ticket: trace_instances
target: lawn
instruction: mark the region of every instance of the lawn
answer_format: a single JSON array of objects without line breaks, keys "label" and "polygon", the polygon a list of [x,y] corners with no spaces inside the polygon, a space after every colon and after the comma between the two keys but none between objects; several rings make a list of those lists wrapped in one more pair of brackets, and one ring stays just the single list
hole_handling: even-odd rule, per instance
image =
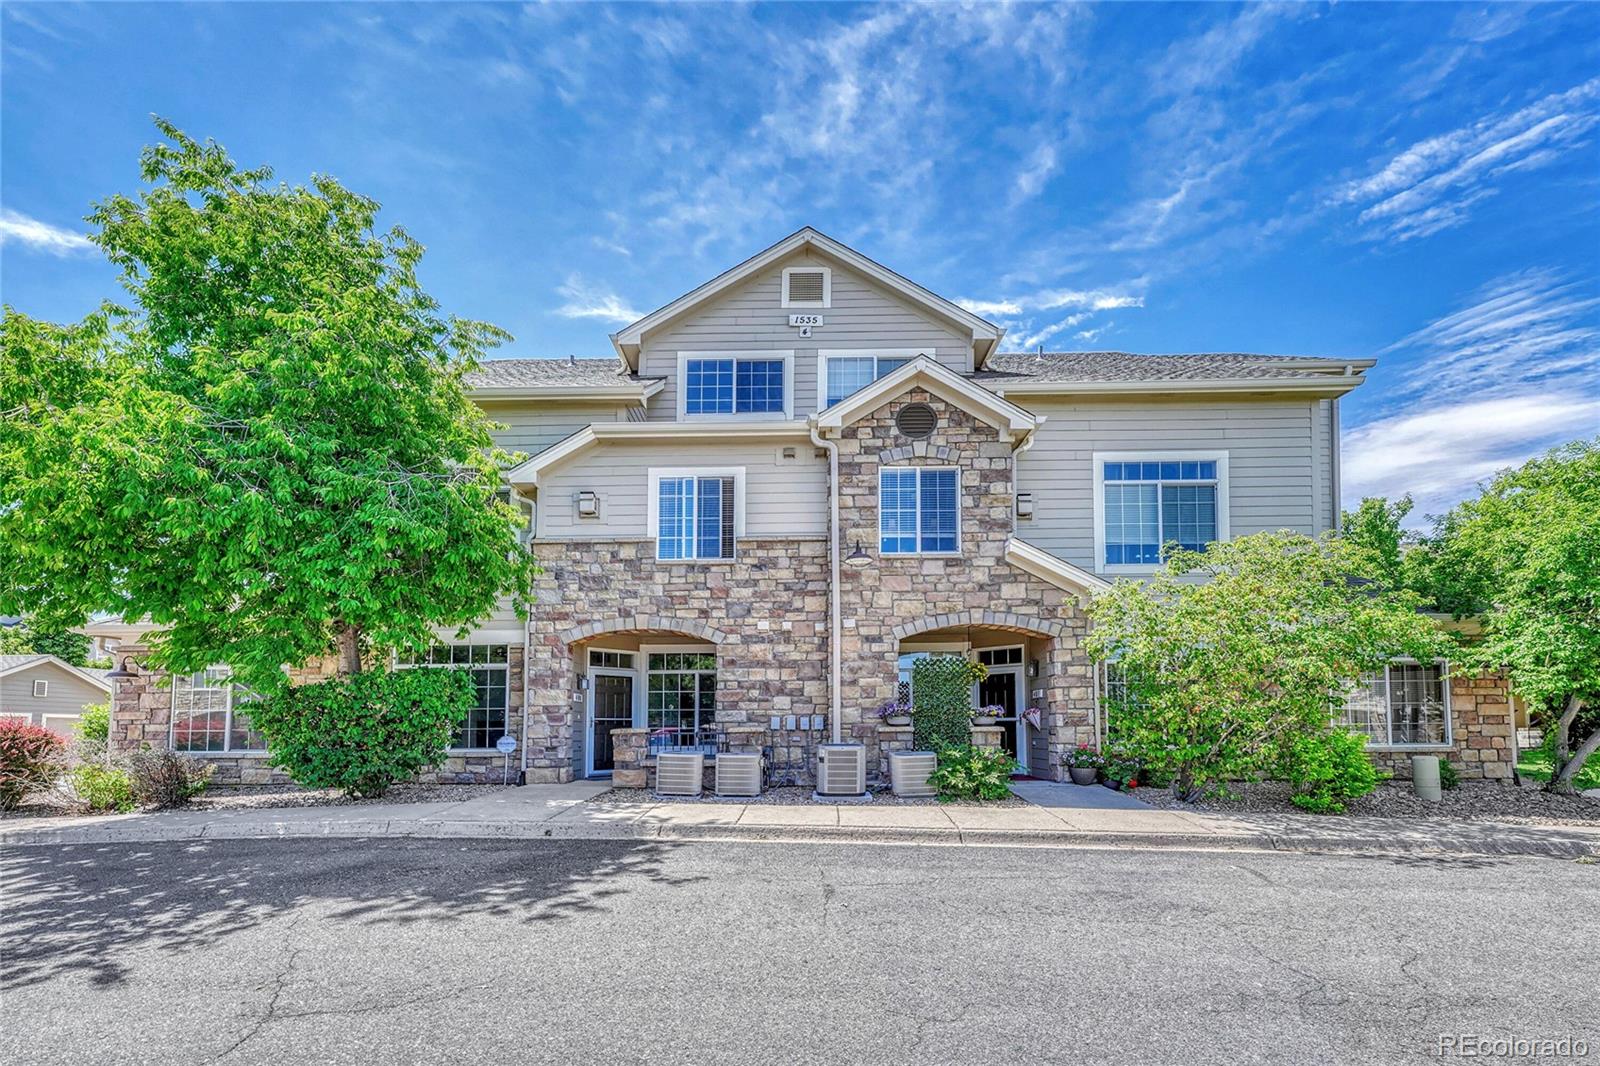
[{"label": "lawn", "polygon": [[[1541,748],[1522,752],[1518,768],[1519,773],[1527,778],[1540,781],[1548,781],[1552,771],[1552,759],[1549,753]],[[1583,768],[1575,776],[1573,784],[1579,791],[1600,788],[1600,753],[1590,757]]]}]

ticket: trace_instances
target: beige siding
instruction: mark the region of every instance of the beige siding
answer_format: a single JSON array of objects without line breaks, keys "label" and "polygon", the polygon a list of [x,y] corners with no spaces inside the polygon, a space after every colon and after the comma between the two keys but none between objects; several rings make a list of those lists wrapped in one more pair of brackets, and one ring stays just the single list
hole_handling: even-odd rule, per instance
[{"label": "beige siding", "polygon": [[478,404],[493,421],[503,424],[504,428],[493,430],[492,434],[497,444],[508,451],[525,453],[530,456],[547,448],[590,424],[615,422],[627,419],[627,408],[614,402],[601,404],[576,402],[483,401]]},{"label": "beige siding", "polygon": [[1019,460],[1017,489],[1035,494],[1035,517],[1018,523],[1020,537],[1079,566],[1094,568],[1093,485],[1092,452],[1225,449],[1229,457],[1231,534],[1236,537],[1265,530],[1290,529],[1316,534],[1329,527],[1327,450],[1318,448],[1320,401],[1268,399],[1097,401],[1019,397],[1029,409],[1048,418],[1036,432],[1037,441]]},{"label": "beige siding", "polygon": [[[679,351],[794,351],[792,414],[798,419],[817,410],[818,349],[927,349],[934,358],[960,372],[971,371],[971,338],[956,327],[870,282],[866,277],[806,250],[777,263],[648,337],[642,350],[640,375],[667,378],[667,386],[650,401],[649,418],[669,421],[676,418],[678,355]],[[786,267],[809,264],[828,266],[832,272],[831,307],[815,311],[825,319],[810,338],[800,338],[798,330],[787,326],[790,310],[781,306],[782,274]]]},{"label": "beige siding", "polygon": [[[537,534],[541,538],[599,539],[648,537],[648,470],[653,467],[743,467],[745,471],[745,536],[756,537],[826,535],[828,513],[827,462],[815,457],[813,446],[802,439],[792,443],[768,441],[674,445],[658,443],[601,443],[541,477]],[[584,489],[599,493],[602,515],[598,520],[576,518],[575,498]],[[785,446],[795,450],[795,459],[779,458]]]},{"label": "beige siding", "polygon": [[[109,702],[109,696],[106,691],[52,664],[46,663],[24,669],[0,679],[0,715],[28,714],[34,724],[44,724],[43,715],[80,715],[84,706]],[[47,681],[47,695],[39,697],[32,695],[34,680]]]}]

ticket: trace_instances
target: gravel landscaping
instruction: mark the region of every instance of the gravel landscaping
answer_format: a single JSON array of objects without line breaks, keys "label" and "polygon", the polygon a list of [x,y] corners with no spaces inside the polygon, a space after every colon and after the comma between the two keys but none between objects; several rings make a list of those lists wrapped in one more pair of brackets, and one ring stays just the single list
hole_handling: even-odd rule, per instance
[{"label": "gravel landscaping", "polygon": [[895,796],[887,790],[869,793],[869,799],[818,800],[810,788],[801,786],[779,786],[765,791],[758,797],[719,797],[707,791],[699,797],[660,797],[648,789],[615,788],[591,798],[588,802],[601,805],[649,804],[658,802],[729,804],[739,805],[756,804],[791,806],[812,805],[828,805],[839,806],[863,804],[905,806],[939,806],[1026,807],[1029,803],[1015,796],[996,801],[940,800],[934,797],[920,798],[904,798]]},{"label": "gravel landscaping", "polygon": [[[242,787],[228,786],[211,787],[187,805],[186,810],[209,811],[440,802],[460,802],[486,796],[508,786],[468,784],[401,784],[391,788],[384,796],[370,799],[353,799],[336,790],[304,790],[291,785]],[[76,807],[69,796],[56,792],[36,796],[14,811],[4,812],[2,817],[23,818],[78,816],[91,813]]]},{"label": "gravel landscaping", "polygon": [[[1600,825],[1600,801],[1576,796],[1561,796],[1536,789],[1481,782],[1464,782],[1455,789],[1444,791],[1441,803],[1428,803],[1415,795],[1408,783],[1380,785],[1373,793],[1349,802],[1346,816],[1418,820],[1491,821],[1530,825]],[[1233,799],[1211,798],[1191,805],[1178,800],[1166,789],[1136,789],[1135,796],[1154,807],[1208,813],[1305,813],[1289,802],[1289,786],[1279,781],[1236,786]]]}]

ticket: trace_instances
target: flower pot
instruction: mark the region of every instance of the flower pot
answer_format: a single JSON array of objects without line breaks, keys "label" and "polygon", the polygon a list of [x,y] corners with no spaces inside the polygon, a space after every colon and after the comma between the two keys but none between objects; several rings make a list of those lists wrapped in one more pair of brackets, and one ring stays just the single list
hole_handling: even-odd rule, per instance
[{"label": "flower pot", "polygon": [[1072,782],[1077,785],[1094,785],[1098,776],[1098,768],[1090,767],[1075,767],[1069,767],[1069,774]]},{"label": "flower pot", "polygon": [[992,716],[974,716],[972,719],[972,724],[978,726],[993,726],[996,722],[996,718]]},{"label": "flower pot", "polygon": [[893,727],[906,727],[911,725],[911,718],[908,716],[892,716],[884,719],[884,724]]},{"label": "flower pot", "polygon": [[889,752],[888,757],[892,792],[898,797],[930,797],[935,795],[937,790],[929,783],[929,778],[936,768],[936,755],[932,752]]}]

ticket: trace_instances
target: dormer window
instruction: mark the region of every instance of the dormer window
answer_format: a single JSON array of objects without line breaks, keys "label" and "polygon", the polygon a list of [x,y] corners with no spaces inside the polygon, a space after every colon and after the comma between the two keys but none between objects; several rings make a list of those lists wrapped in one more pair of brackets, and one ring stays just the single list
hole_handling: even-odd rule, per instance
[{"label": "dormer window", "polygon": [[824,267],[791,267],[783,270],[782,293],[782,306],[786,308],[827,308],[831,306],[831,269]]}]

